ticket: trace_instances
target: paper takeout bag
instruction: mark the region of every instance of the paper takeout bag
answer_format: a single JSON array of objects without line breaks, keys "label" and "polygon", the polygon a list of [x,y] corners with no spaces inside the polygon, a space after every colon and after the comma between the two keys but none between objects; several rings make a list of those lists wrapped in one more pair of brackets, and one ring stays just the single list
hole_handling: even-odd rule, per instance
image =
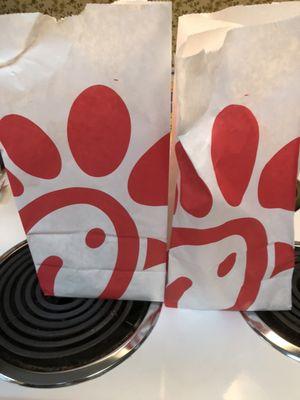
[{"label": "paper takeout bag", "polygon": [[0,16],[0,134],[4,160],[43,292],[49,295],[161,301],[163,297],[165,280],[168,165],[170,105],[171,23],[171,3],[139,1],[106,5],[88,5],[80,15],[59,20],[37,13]]},{"label": "paper takeout bag", "polygon": [[180,172],[178,180],[178,203],[173,221],[166,304],[172,307],[245,310],[266,309],[289,309],[291,305],[291,284],[294,262],[293,239],[293,219],[295,203],[299,150],[300,116],[300,1],[259,6],[235,7],[211,14],[185,15],[179,19],[178,41],[176,59],[174,107],[175,113],[176,154]]}]

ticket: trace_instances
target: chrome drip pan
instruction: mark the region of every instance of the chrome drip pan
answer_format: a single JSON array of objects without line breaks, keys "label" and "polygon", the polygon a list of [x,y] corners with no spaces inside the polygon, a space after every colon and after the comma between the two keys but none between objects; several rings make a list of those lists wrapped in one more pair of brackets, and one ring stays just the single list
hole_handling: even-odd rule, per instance
[{"label": "chrome drip pan", "polygon": [[300,243],[296,242],[295,245],[295,266],[292,283],[292,309],[287,311],[271,311],[249,312],[243,312],[242,314],[247,322],[254,330],[274,347],[287,356],[297,361],[300,361],[300,247]]},{"label": "chrome drip pan", "polygon": [[1,258],[0,277],[0,378],[23,385],[37,387],[53,387],[69,385],[99,376],[119,364],[136,351],[150,333],[158,318],[161,307],[161,303],[74,298],[45,297],[40,289],[31,255],[27,243],[23,242],[8,252]]}]

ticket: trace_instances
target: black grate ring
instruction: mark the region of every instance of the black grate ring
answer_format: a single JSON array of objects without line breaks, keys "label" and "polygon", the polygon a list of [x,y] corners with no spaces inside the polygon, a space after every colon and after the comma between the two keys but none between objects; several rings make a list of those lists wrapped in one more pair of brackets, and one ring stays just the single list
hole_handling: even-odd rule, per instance
[{"label": "black grate ring", "polygon": [[300,248],[295,246],[295,267],[292,280],[292,309],[289,311],[264,311],[256,312],[260,319],[266,323],[268,327],[290,343],[294,344],[296,346],[300,347]]},{"label": "black grate ring", "polygon": [[23,245],[2,261],[0,268],[0,356],[5,362],[28,371],[37,371],[42,372],[71,370],[91,363],[111,353],[132,336],[145,317],[150,303],[146,302],[47,297],[42,294],[39,286],[30,252],[27,245]]}]

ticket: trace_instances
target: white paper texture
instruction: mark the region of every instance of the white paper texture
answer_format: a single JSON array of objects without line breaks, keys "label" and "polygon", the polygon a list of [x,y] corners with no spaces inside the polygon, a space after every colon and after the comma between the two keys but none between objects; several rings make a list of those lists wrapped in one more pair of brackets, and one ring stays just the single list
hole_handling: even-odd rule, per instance
[{"label": "white paper texture", "polygon": [[174,307],[209,309],[288,309],[291,305],[291,285],[293,258],[293,215],[299,147],[300,115],[299,111],[300,91],[299,79],[300,67],[300,1],[267,5],[234,7],[212,14],[188,15],[180,18],[177,45],[176,70],[176,131],[182,167],[179,185],[179,199],[173,222],[166,303]]},{"label": "white paper texture", "polygon": [[[15,191],[17,205],[24,223],[32,256],[39,271],[42,264],[44,271],[38,275],[45,293],[60,296],[97,297],[161,301],[163,297],[165,276],[167,213],[168,138],[170,115],[171,28],[171,3],[128,2],[131,4],[88,5],[80,15],[59,20],[39,14],[0,15],[0,117],[4,117],[0,124],[4,161],[7,168],[21,183],[10,176]],[[50,144],[40,130],[51,140]],[[141,181],[141,175],[145,180],[145,186]]]}]

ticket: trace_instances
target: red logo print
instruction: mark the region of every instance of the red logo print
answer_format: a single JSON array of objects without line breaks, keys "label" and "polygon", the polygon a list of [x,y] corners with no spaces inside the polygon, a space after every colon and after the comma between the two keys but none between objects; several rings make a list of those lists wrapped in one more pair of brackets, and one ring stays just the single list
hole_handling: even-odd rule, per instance
[{"label": "red logo print", "polygon": [[[67,137],[70,151],[81,173],[99,179],[116,171],[123,161],[131,144],[131,118],[126,104],[114,90],[104,85],[96,85],[88,88],[79,94],[71,106],[67,123]],[[130,283],[136,268],[139,255],[139,234],[133,217],[119,201],[110,194],[94,188],[70,186],[58,189],[53,182],[53,189],[29,202],[19,210],[20,215],[26,234],[40,221],[48,215],[55,211],[71,205],[79,204],[92,206],[105,213],[114,226],[118,242],[118,248],[116,262],[108,284],[99,296],[103,298],[119,298],[124,294]],[[63,168],[63,158],[52,139],[35,123],[21,115],[11,114],[2,118],[0,122],[0,138],[8,156],[15,165],[26,173],[37,178],[50,181],[59,176]],[[149,206],[167,206],[169,139],[169,134],[166,134],[140,158],[129,175],[128,182],[124,182],[130,196],[136,203]],[[42,261],[38,274],[40,282],[45,294],[53,295],[55,279],[64,262],[61,258],[54,254]],[[154,238],[148,238],[144,269],[166,262],[166,243]],[[92,249],[99,247],[106,241],[106,234],[100,227],[96,226],[85,235],[84,242],[87,248]],[[26,191],[26,186],[8,170],[8,175],[14,196],[22,196]]]},{"label": "red logo print", "polygon": [[[232,207],[243,207],[243,199],[251,179],[256,160],[259,142],[259,124],[252,112],[247,107],[240,105],[228,105],[216,117],[213,124],[211,136],[211,158],[215,177],[225,202]],[[244,279],[235,302],[230,309],[235,310],[241,310],[249,308],[254,302],[257,296],[268,265],[268,239],[264,225],[259,220],[252,217],[245,217],[230,220],[221,225],[204,229],[200,229],[185,227],[173,227],[171,243],[171,248],[182,246],[200,246],[218,242],[225,238],[235,235],[242,237],[246,245],[246,263]],[[266,209],[276,208],[290,211],[294,211],[296,182],[299,150],[299,138],[293,140],[278,151],[264,167],[259,177],[257,195],[260,206]],[[214,202],[213,196],[203,179],[199,176],[181,143],[176,144],[176,153],[180,171],[180,181],[179,200],[182,208],[190,215],[197,218],[205,217],[209,214]],[[275,258],[273,276],[294,266],[294,254],[293,247],[286,243],[276,242],[274,246]],[[181,276],[169,284],[166,290],[166,304],[176,308],[182,295],[194,284],[189,276]],[[235,266],[237,253],[232,252],[220,263],[215,274],[220,278],[225,277]]]}]

